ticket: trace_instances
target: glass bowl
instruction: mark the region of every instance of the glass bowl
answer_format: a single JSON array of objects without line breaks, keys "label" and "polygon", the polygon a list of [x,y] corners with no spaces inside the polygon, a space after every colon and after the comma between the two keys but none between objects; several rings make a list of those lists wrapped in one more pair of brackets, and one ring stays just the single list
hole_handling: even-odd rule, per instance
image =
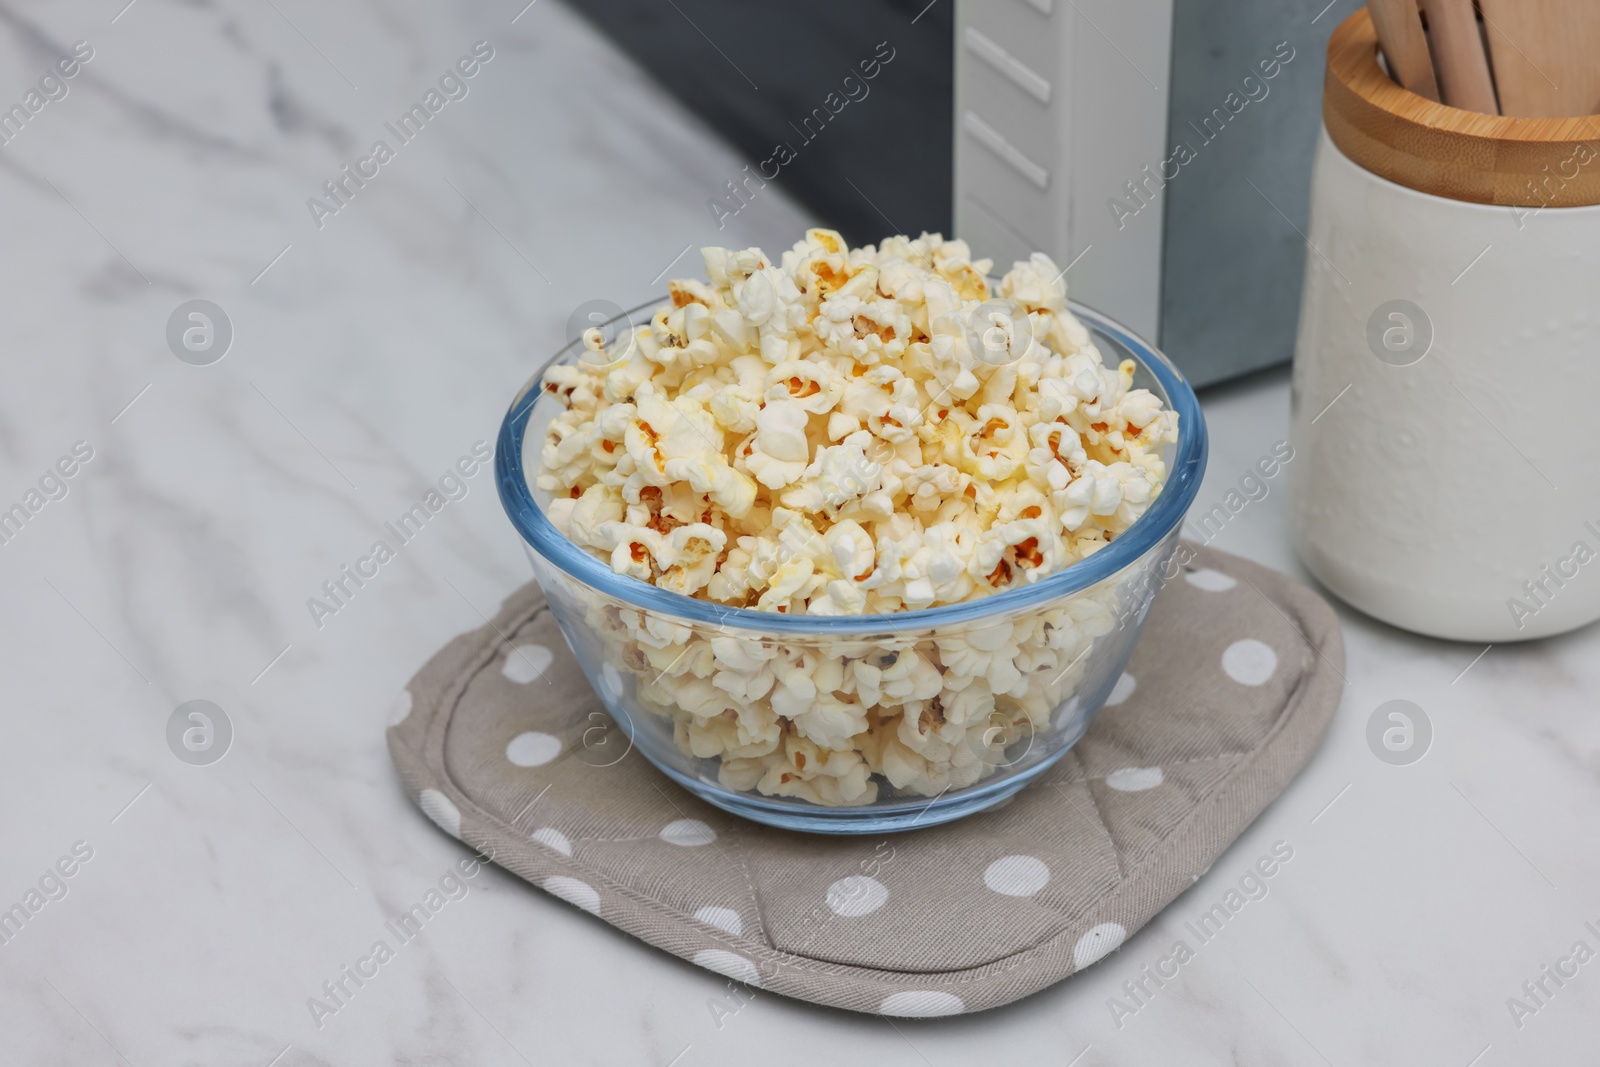
[{"label": "glass bowl", "polygon": [[[1149,605],[1165,579],[1182,522],[1197,492],[1207,459],[1207,431],[1195,395],[1179,371],[1157,350],[1125,327],[1085,307],[1070,304],[1110,367],[1129,357],[1136,363],[1135,386],[1149,389],[1179,415],[1179,440],[1167,448],[1168,479],[1148,511],[1109,545],[1067,569],[1020,588],[948,606],[864,616],[789,615],[727,606],[686,596],[619,574],[566,538],[544,514],[548,496],[529,484],[546,428],[562,404],[539,387],[547,367],[579,358],[578,341],[561,350],[524,386],[504,418],[496,449],[496,478],[503,506],[523,540],[536,577],[578,662],[631,746],[682,787],[719,808],[758,822],[793,830],[839,834],[881,833],[935,825],[1001,804],[1047,770],[1080,739],[1118,681],[1138,639]],[[899,716],[896,731],[873,752],[884,773],[868,776],[867,762],[830,756],[778,781],[756,782],[749,760],[695,756],[695,751],[769,751],[781,711],[826,705],[846,715]],[[944,706],[945,692],[916,700],[957,656],[977,678]],[[855,673],[856,702],[841,706],[836,683],[846,669]],[[647,322],[656,301],[616,317],[609,325]],[[841,804],[862,794],[864,779],[877,785],[876,800]],[[768,796],[757,784],[801,794]],[[781,677],[762,694],[767,672]],[[878,701],[868,706],[863,693],[877,690]]]}]

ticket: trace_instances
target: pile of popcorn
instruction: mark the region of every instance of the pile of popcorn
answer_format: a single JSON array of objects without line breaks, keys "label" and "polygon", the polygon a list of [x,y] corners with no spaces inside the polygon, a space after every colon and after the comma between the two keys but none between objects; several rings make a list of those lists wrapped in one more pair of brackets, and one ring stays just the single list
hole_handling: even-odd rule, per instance
[{"label": "pile of popcorn", "polygon": [[[834,231],[812,230],[775,264],[760,250],[702,249],[708,282],[672,281],[670,303],[608,345],[598,329],[584,333],[582,359],[547,370],[542,387],[563,405],[539,446],[537,487],[551,497],[546,511],[560,532],[623,575],[724,606],[809,615],[885,614],[959,603],[1038,581],[1096,552],[1141,518],[1165,482],[1164,448],[1177,440],[1177,416],[1148,390],[1132,388],[1134,362],[1107,368],[1084,327],[1066,308],[1062,271],[1043,253],[1014,265],[991,294],[988,260],[972,261],[966,243],[926,234],[851,250]],[[1005,763],[1007,747],[1044,728],[1080,682],[1089,645],[1114,627],[1121,591],[1105,585],[1058,603],[960,627],[862,638],[762,639],[745,630],[702,628],[605,599],[589,605],[589,623],[610,643],[617,668],[633,674],[640,705],[669,719],[684,754],[719,759],[723,786],[838,805],[870,803],[885,780],[897,794],[933,795],[973,783]]]}]

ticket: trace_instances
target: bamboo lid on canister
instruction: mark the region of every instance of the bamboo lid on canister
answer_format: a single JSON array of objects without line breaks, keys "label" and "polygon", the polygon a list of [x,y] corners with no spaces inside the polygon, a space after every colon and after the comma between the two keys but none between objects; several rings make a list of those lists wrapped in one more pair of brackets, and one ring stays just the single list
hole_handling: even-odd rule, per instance
[{"label": "bamboo lid on canister", "polygon": [[1553,208],[1600,204],[1600,117],[1520,118],[1487,115],[1449,107],[1417,95],[1396,84],[1379,65],[1377,37],[1369,12],[1363,7],[1341,23],[1329,41],[1323,115],[1331,139],[1347,157],[1374,174],[1415,190],[1462,201],[1509,206]]}]

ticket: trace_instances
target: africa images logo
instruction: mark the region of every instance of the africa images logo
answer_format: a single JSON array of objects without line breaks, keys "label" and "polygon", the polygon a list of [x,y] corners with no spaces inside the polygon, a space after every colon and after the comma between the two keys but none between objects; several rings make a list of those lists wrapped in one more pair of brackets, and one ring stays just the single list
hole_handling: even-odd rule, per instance
[{"label": "africa images logo", "polygon": [[437,515],[450,503],[464,499],[470,492],[469,480],[492,462],[493,450],[487,442],[480,440],[473,444],[469,455],[462,455],[451,468],[446,470],[419,500],[394,520],[383,525],[384,537],[375,541],[367,553],[356,560],[354,565],[344,564],[332,578],[322,583],[323,598],[307,597],[306,606],[317,629],[322,629],[327,617],[338,614],[368,582],[379,575],[383,566],[397,557],[399,550],[417,538],[430,520]]},{"label": "africa images logo", "polygon": [[[393,136],[398,147],[403,147],[419,136],[427,124],[441,113],[449,102],[464,100],[470,92],[469,80],[475,77],[496,56],[493,47],[486,41],[478,41],[471,47],[471,54],[462,56],[439,77],[437,87],[428,87],[420,102],[415,102],[396,121],[385,123],[385,127]],[[328,218],[337,214],[351,203],[359,191],[379,175],[381,168],[397,157],[398,149],[381,139],[373,142],[367,155],[344,165],[335,177],[323,183],[322,189],[327,199],[313,197],[307,198],[306,205],[317,230],[323,229]]]}]

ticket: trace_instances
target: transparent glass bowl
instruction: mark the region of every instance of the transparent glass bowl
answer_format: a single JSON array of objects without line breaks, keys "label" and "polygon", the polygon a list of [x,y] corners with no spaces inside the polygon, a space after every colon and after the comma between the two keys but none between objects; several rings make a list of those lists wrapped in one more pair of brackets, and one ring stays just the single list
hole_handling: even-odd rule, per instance
[{"label": "transparent glass bowl", "polygon": [[[562,405],[538,387],[548,366],[578,359],[578,342],[562,350],[524,386],[503,420],[496,452],[496,477],[503,506],[524,541],[535,575],[579,664],[632,747],[680,785],[713,805],[752,820],[793,830],[842,834],[881,833],[943,823],[1002,803],[1054,764],[1080,739],[1125,669],[1154,595],[1165,580],[1182,521],[1198,489],[1208,453],[1206,427],[1191,386],[1163,355],[1122,325],[1073,303],[1108,366],[1130,357],[1137,365],[1135,386],[1149,389],[1179,415],[1179,441],[1167,449],[1168,480],[1147,513],[1104,549],[1067,569],[1027,586],[955,605],[883,615],[799,616],[725,607],[619,575],[561,534],[543,512],[549,496],[529,485],[546,427]],[[845,805],[759,792],[746,764],[694,756],[693,751],[744,745],[752,752],[770,745],[776,719],[770,696],[731,699],[709,680],[720,671],[725,685],[765,670],[786,676],[788,706],[805,697],[806,678],[816,686],[812,703],[833,699],[825,687],[844,670],[864,671],[877,680],[881,700],[865,710],[869,716],[901,716],[892,753],[881,752],[877,761],[903,783],[878,774],[876,800]],[[916,700],[917,678],[957,657],[982,664],[974,696]],[[858,795],[864,770],[833,760],[831,768],[807,764],[812,778],[782,785],[826,799]],[[647,322],[655,301],[612,321]]]}]

